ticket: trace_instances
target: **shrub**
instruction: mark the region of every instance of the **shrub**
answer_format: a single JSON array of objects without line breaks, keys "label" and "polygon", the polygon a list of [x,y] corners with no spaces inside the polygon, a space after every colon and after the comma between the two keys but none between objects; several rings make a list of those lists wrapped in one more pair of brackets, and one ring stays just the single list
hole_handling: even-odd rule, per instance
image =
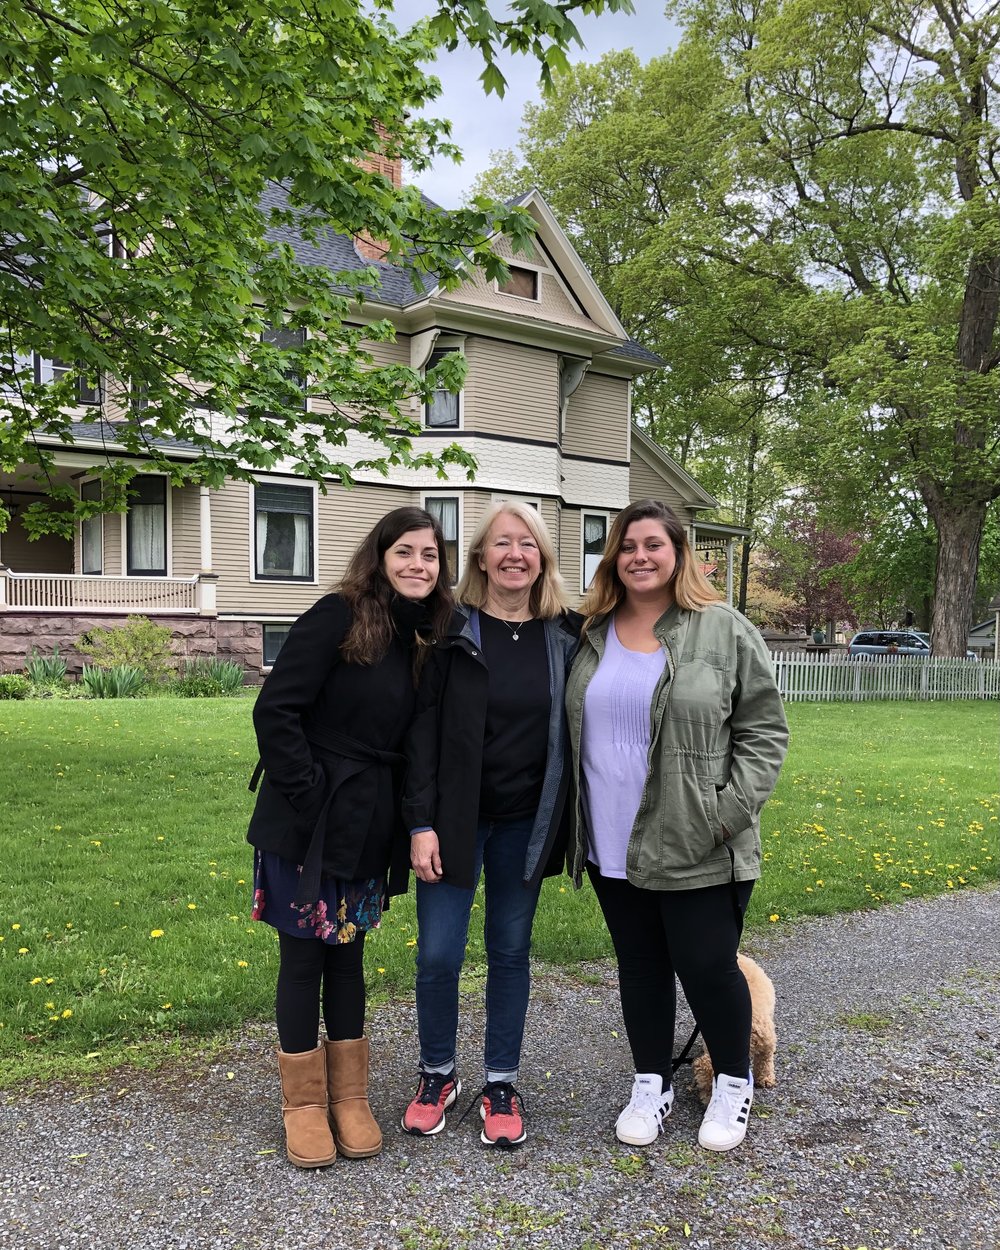
[{"label": "shrub", "polygon": [[230,696],[239,692],[243,688],[244,672],[240,665],[232,661],[225,661],[215,658],[188,660],[183,676],[179,678],[176,684],[177,693],[186,697],[209,697]]},{"label": "shrub", "polygon": [[83,634],[74,645],[78,651],[91,657],[92,667],[102,670],[109,670],[116,667],[135,667],[141,671],[145,683],[154,684],[165,679],[173,668],[172,635],[169,627],[157,625],[144,616],[129,616],[124,626],[107,629],[96,627]]},{"label": "shrub", "polygon": [[145,688],[146,680],[143,670],[133,665],[118,665],[107,668],[84,665],[80,680],[92,698],[129,698],[141,696]]},{"label": "shrub", "polygon": [[58,647],[54,647],[52,655],[48,657],[43,656],[37,648],[33,648],[30,658],[26,662],[25,669],[29,680],[36,686],[51,686],[62,682],[66,679],[67,667],[67,662],[60,656]]},{"label": "shrub", "polygon": [[0,676],[0,699],[14,700],[27,698],[31,692],[31,683],[26,676],[19,674],[5,674]]}]

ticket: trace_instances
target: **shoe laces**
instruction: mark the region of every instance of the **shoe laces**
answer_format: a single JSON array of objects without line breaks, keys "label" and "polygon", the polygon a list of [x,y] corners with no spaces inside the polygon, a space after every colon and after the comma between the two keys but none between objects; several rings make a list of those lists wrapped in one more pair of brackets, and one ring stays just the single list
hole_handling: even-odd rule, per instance
[{"label": "shoe laces", "polygon": [[746,1112],[748,1098],[751,1092],[751,1086],[747,1085],[734,1089],[721,1081],[717,1080],[704,1118],[729,1124]]},{"label": "shoe laces", "polygon": [[440,1102],[443,1089],[448,1084],[454,1081],[454,1073],[425,1072],[421,1074],[421,1086],[415,1101],[421,1104],[430,1105],[435,1105]]},{"label": "shoe laces", "polygon": [[516,1114],[513,1105],[513,1099],[517,1097],[521,1110],[526,1110],[526,1103],[522,1095],[511,1082],[487,1082],[475,1096],[461,1117],[460,1123],[465,1119],[482,1098],[489,1098],[489,1116],[510,1116]]},{"label": "shoe laces", "polygon": [[628,1109],[641,1114],[651,1114],[658,1125],[662,1122],[669,1099],[669,1089],[662,1092],[657,1096],[648,1085],[639,1085],[634,1090]]}]

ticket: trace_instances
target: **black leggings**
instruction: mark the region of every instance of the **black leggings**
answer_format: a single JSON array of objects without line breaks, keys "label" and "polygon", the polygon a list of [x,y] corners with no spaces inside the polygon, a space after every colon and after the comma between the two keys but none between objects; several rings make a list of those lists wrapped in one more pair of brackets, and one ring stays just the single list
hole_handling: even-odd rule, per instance
[{"label": "black leggings", "polygon": [[[700,1029],[716,1072],[744,1079],[749,1075],[751,1012],[749,988],[736,960],[742,922],[735,915],[732,884],[677,891],[657,891],[639,888],[624,880],[603,877],[591,863],[587,868],[611,936],[617,957],[623,1017],[637,1073],[660,1073],[666,1086],[671,1080],[676,1008],[675,973]],[[753,887],[753,882],[738,882],[735,888],[744,913]]]},{"label": "black leggings", "polygon": [[317,938],[302,938],[279,931],[280,964],[277,981],[276,1002],[277,1027],[281,1049],[287,1053],[298,1053],[315,1049],[318,1044],[320,1001],[327,1035],[333,1041],[356,1039],[363,1037],[365,1017],[365,985],[363,967],[364,931],[359,931],[354,940],[348,943],[330,945]]}]

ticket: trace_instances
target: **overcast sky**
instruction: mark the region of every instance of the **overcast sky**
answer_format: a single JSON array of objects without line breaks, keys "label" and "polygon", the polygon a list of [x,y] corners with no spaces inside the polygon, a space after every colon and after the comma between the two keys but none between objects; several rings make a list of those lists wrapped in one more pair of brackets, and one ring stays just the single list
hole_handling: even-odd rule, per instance
[{"label": "overcast sky", "polygon": [[[462,165],[442,160],[419,178],[420,189],[446,209],[459,206],[477,174],[489,165],[491,152],[516,146],[524,104],[541,100],[536,63],[526,56],[506,56],[497,60],[509,83],[503,100],[485,96],[478,78],[484,67],[479,54],[463,48],[453,53],[442,52],[431,68],[442,83],[443,91],[430,113],[452,121],[452,139],[465,155]],[[666,51],[676,43],[677,32],[664,15],[664,0],[634,0],[635,14],[607,13],[598,17],[578,16],[575,20],[586,47],[569,49],[569,60],[576,62],[595,62],[608,50],[632,47],[643,61]],[[401,28],[433,8],[428,0],[395,0],[396,25]]]}]

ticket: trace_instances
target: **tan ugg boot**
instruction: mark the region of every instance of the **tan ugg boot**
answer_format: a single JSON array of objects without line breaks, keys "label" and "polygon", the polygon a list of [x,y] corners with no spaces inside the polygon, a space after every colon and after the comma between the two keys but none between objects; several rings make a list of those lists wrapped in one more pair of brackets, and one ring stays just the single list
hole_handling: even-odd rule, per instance
[{"label": "tan ugg boot", "polygon": [[298,1053],[277,1052],[282,1092],[282,1111],[286,1136],[286,1151],[291,1162],[301,1168],[315,1168],[333,1164],[337,1154],[328,1120],[326,1063],[323,1048],[317,1045],[316,1050]]},{"label": "tan ugg boot", "polygon": [[382,1148],[382,1134],[370,1110],[368,1094],[369,1045],[367,1038],[325,1042],[330,1121],[337,1148],[347,1158],[363,1158],[378,1154]]}]

